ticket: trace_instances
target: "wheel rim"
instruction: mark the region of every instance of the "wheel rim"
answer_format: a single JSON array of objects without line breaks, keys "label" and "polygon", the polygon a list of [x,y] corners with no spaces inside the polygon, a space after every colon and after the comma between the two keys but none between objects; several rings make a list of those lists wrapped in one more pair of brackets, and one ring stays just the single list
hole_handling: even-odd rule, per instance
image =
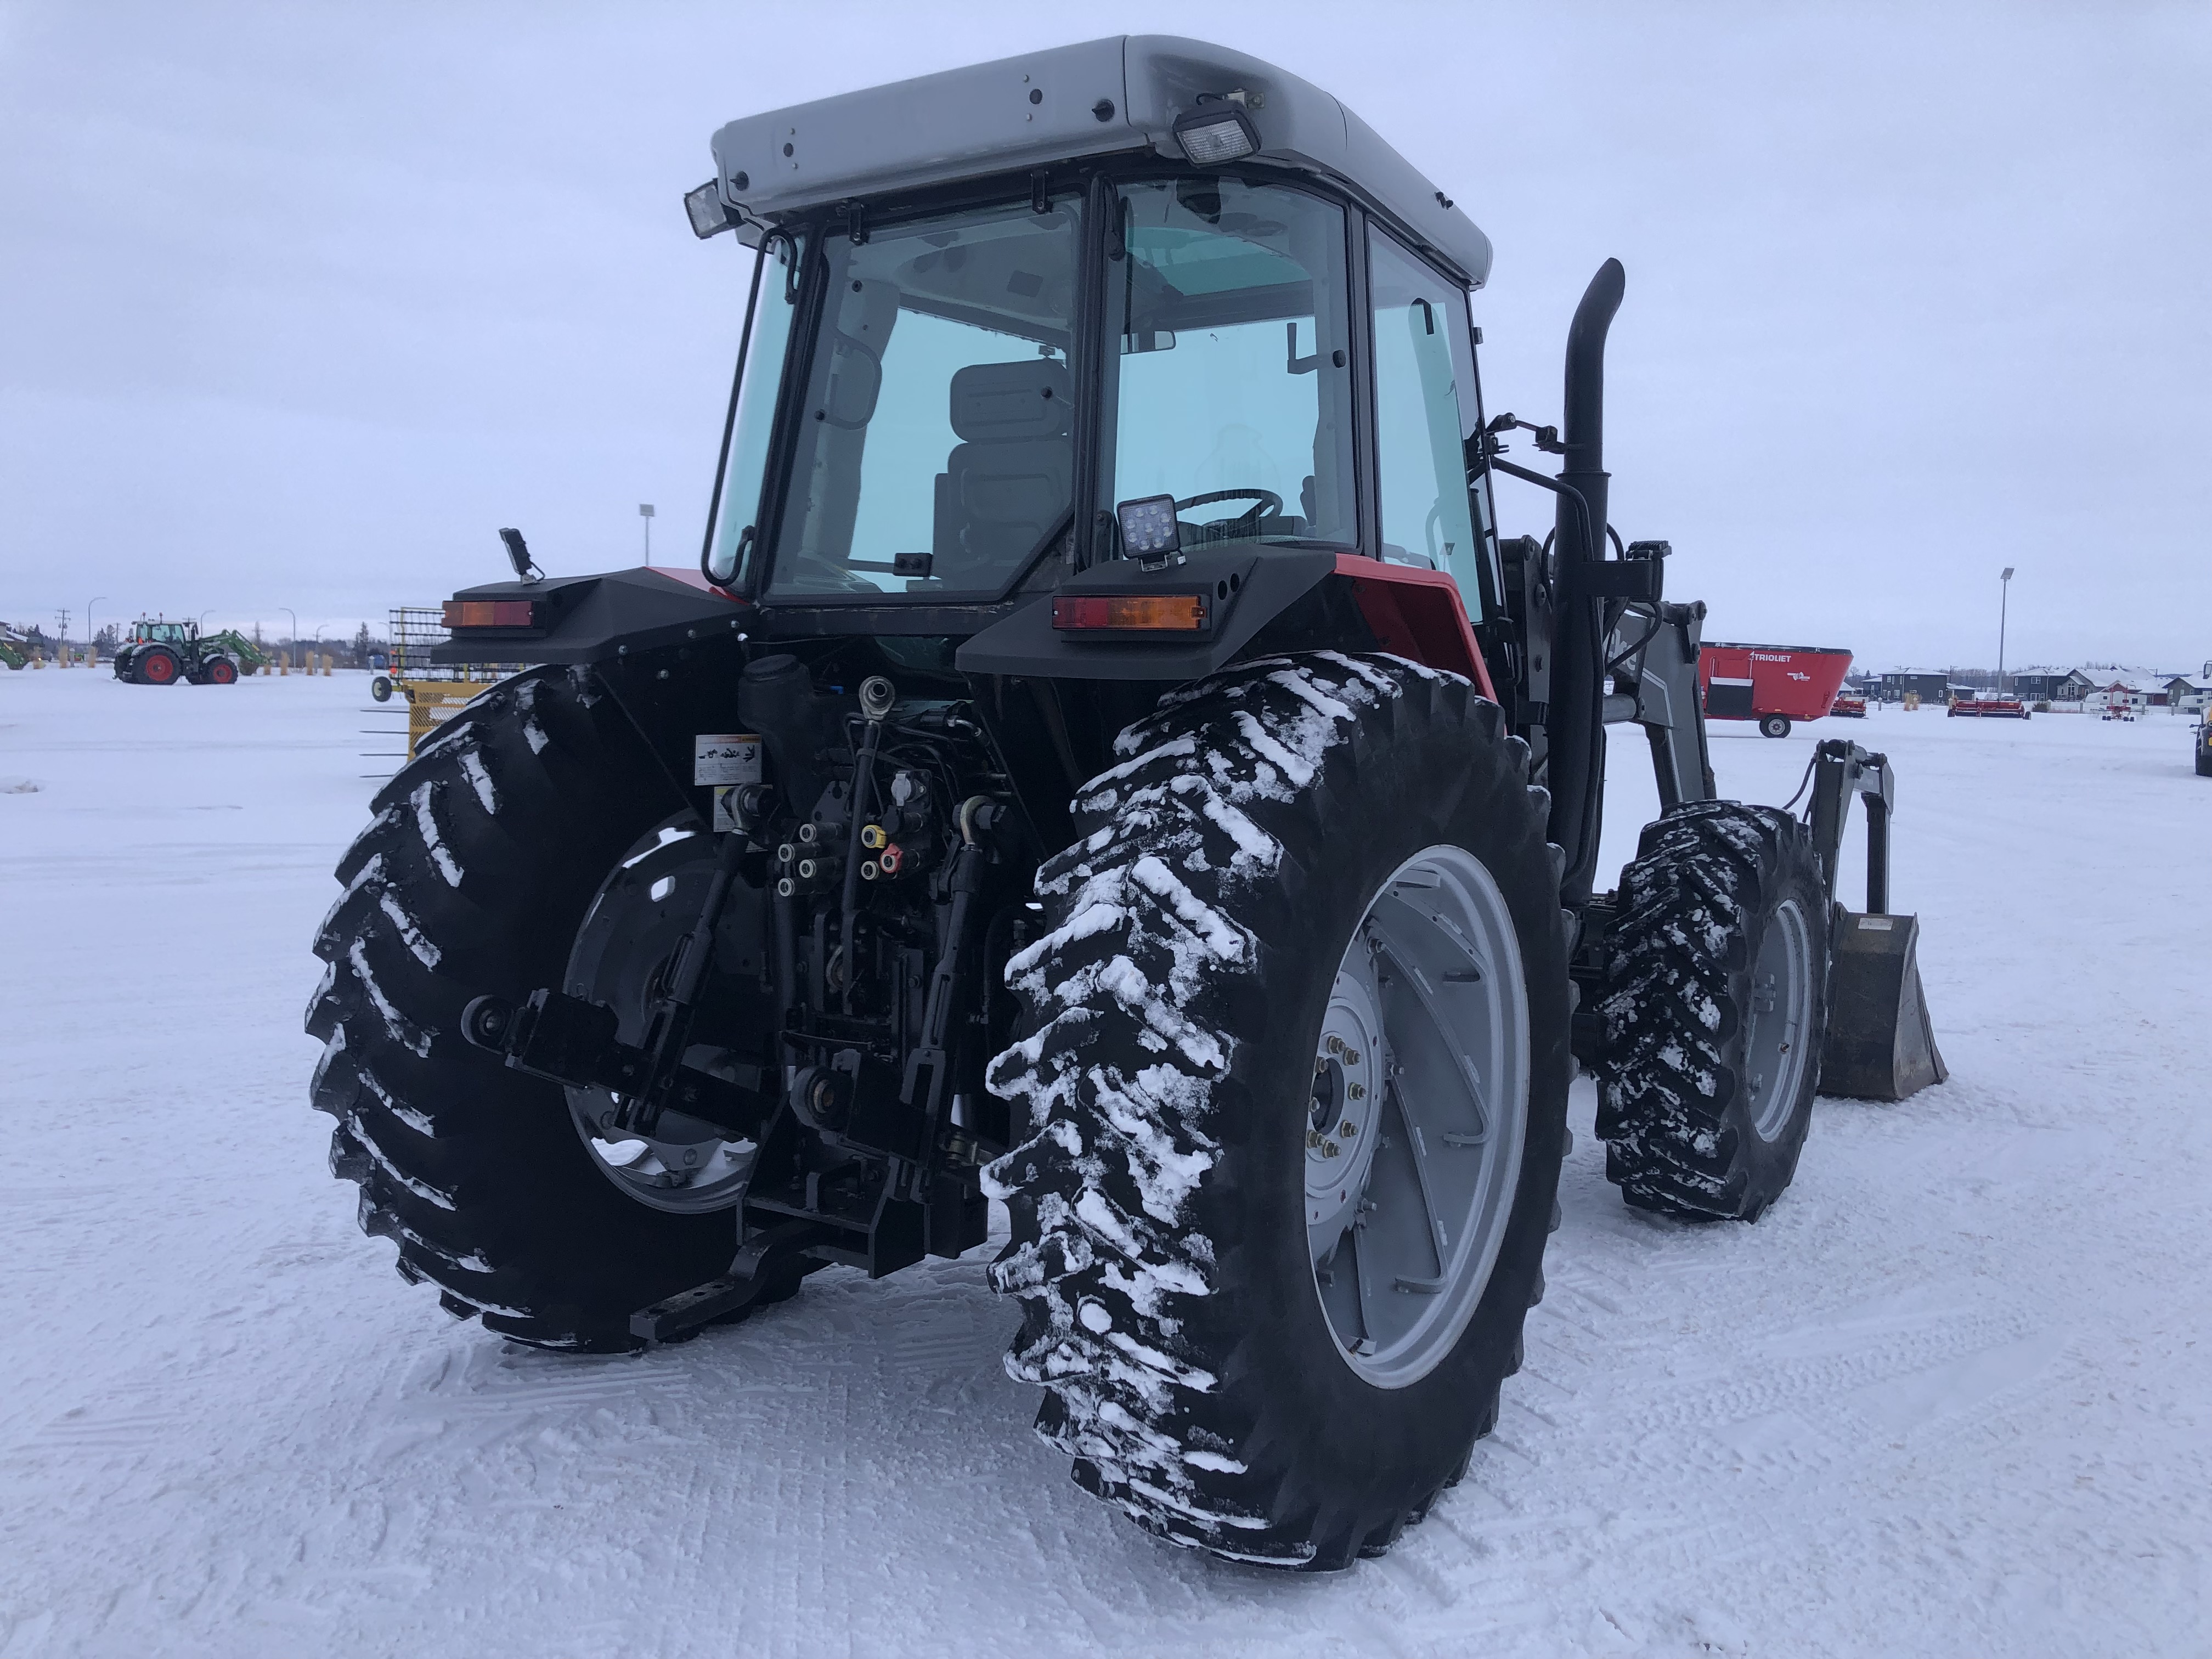
[{"label": "wheel rim", "polygon": [[[614,1007],[621,1040],[635,1043],[644,1036],[647,1016],[677,947],[699,915],[714,864],[710,838],[668,826],[657,832],[665,839],[619,866],[603,884],[578,933],[563,984],[566,994]],[[718,1127],[674,1111],[664,1111],[651,1138],[629,1134],[613,1125],[622,1097],[605,1088],[566,1088],[572,1121],[596,1167],[629,1196],[653,1208],[679,1214],[730,1209],[740,1200],[757,1153],[754,1141],[732,1139]],[[728,1049],[696,1042],[685,1050],[688,1063],[736,1081]]]},{"label": "wheel rim", "polygon": [[1379,885],[1345,949],[1320,1032],[1306,1128],[1306,1220],[1315,1285],[1340,1352],[1355,1372],[1380,1388],[1403,1388],[1426,1375],[1452,1351],[1481,1299],[1504,1235],[1518,1180],[1525,1130],[1528,1071],[1527,993],[1515,927],[1501,890],[1485,866],[1464,849],[1439,844],[1411,857]]},{"label": "wheel rim", "polygon": [[154,684],[166,684],[175,677],[175,665],[173,659],[162,653],[155,653],[148,658],[143,670],[146,679]]},{"label": "wheel rim", "polygon": [[1763,1140],[1772,1141],[1783,1132],[1795,1109],[1808,1065],[1812,997],[1812,931],[1798,900],[1785,900],[1769,921],[1753,967],[1746,1048],[1751,1115],[1754,1131]]}]

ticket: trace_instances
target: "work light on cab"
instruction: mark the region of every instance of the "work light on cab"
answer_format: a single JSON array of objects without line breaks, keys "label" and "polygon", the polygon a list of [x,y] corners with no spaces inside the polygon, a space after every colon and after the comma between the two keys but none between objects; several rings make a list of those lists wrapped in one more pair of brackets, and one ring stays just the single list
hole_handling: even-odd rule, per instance
[{"label": "work light on cab", "polygon": [[1176,120],[1172,133],[1188,161],[1200,167],[1220,166],[1255,155],[1260,147],[1256,131],[1243,110],[1232,105],[1218,104],[1201,108]]}]

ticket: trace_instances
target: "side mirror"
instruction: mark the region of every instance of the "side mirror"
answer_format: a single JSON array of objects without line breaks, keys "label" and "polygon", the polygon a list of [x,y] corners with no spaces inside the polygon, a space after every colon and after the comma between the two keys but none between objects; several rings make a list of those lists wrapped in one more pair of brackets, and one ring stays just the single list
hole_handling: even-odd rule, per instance
[{"label": "side mirror", "polygon": [[543,573],[535,567],[521,532],[516,528],[501,528],[498,533],[519,580],[530,581],[540,579]]}]

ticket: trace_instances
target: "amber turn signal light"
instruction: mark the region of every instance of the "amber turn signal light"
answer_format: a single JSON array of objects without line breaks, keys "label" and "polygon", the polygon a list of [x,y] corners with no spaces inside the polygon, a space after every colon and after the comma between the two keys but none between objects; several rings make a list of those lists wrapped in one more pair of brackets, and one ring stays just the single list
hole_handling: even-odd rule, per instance
[{"label": "amber turn signal light", "polygon": [[1053,600],[1053,626],[1059,630],[1170,631],[1201,631],[1208,624],[1205,596],[1186,592],[1084,595],[1055,595]]},{"label": "amber turn signal light", "polygon": [[532,601],[467,601],[451,599],[443,604],[443,623],[447,629],[489,628],[528,628],[535,625],[535,606]]}]

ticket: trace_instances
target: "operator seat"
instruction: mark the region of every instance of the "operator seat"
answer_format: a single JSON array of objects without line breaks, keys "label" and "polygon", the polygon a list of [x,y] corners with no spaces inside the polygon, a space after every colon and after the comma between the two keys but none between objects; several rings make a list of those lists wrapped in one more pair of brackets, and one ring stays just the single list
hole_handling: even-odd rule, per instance
[{"label": "operator seat", "polygon": [[933,572],[955,586],[994,586],[1012,574],[1066,515],[1073,493],[1072,382],[1065,363],[1042,359],[973,365],[957,370],[951,380],[951,423],[960,441],[948,457],[947,470],[936,477]]}]

